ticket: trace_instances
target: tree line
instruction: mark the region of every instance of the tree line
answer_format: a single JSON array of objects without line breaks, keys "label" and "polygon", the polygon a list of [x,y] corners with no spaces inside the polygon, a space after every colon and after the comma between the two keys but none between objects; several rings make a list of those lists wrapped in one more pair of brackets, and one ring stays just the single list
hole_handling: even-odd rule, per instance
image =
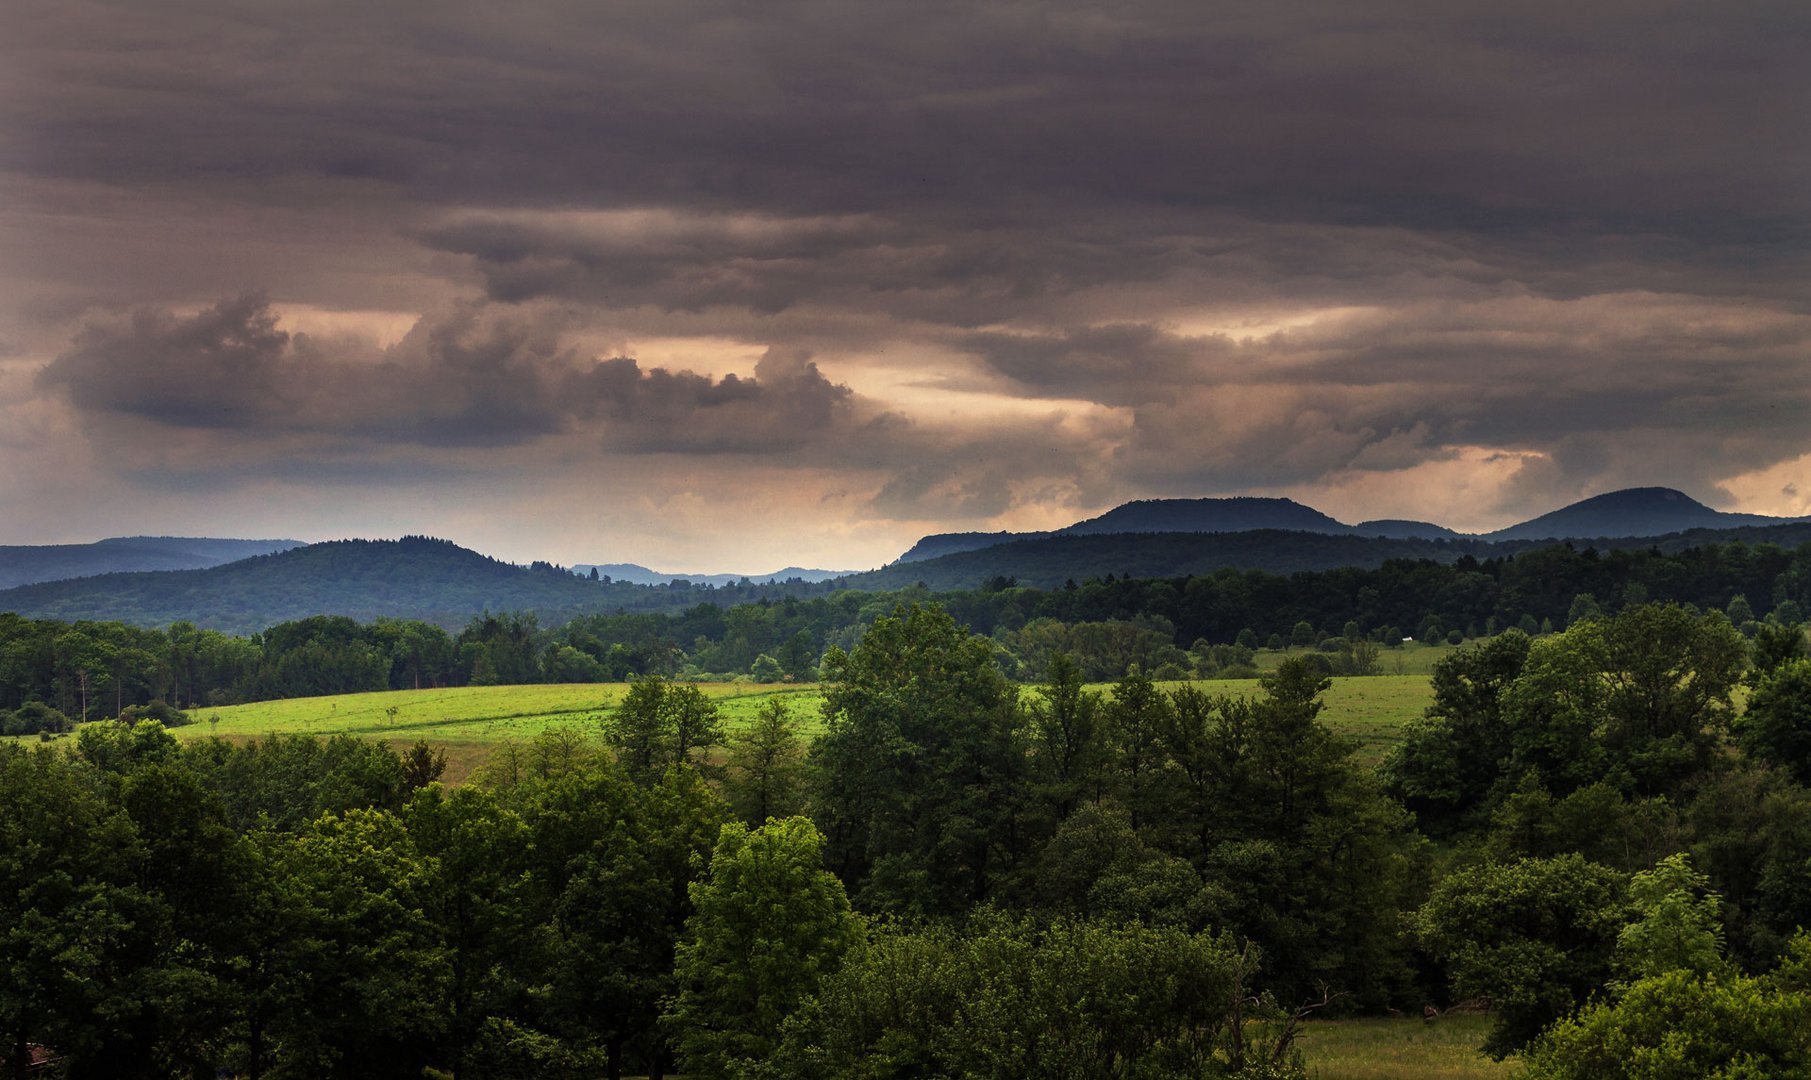
[{"label": "tree line", "polygon": [[1164,679],[1255,676],[1255,649],[1317,645],[1336,675],[1374,670],[1375,650],[1409,639],[1456,642],[1489,637],[1514,627],[1533,637],[1649,602],[1671,602],[1724,611],[1748,635],[1764,624],[1797,623],[1811,606],[1811,544],[1794,551],[1735,543],[1670,553],[1638,549],[1602,552],[1557,546],[1489,560],[1392,562],[1380,567],[1282,575],[1227,570],[1185,579],[1102,578],[1054,589],[1031,589],[1002,577],[979,589],[933,594],[917,586],[883,594],[850,590],[731,604],[699,603],[676,613],[628,612],[581,615],[547,628],[534,613],[479,614],[456,633],[426,621],[382,618],[363,624],[343,616],[304,617],[241,638],[179,622],[154,630],[113,622],[64,622],[0,615],[0,726],[24,734],[135,708],[174,721],[167,710],[299,696],[431,686],[610,681],[648,674],[765,681],[814,680],[829,648],[849,649],[875,620],[899,604],[935,601],[994,645],[996,658],[1010,676],[1026,682],[1044,679],[1051,655],[1067,653],[1091,682],[1115,679],[1135,665]]}]

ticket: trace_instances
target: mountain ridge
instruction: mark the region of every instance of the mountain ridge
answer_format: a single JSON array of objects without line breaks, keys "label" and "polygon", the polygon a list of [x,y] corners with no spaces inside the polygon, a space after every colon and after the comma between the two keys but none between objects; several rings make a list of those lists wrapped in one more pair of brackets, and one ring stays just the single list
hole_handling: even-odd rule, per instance
[{"label": "mountain ridge", "polygon": [[1057,536],[1126,533],[1175,533],[1230,534],[1263,529],[1390,539],[1507,541],[1658,537],[1691,530],[1773,526],[1808,521],[1811,517],[1775,517],[1718,511],[1675,489],[1660,487],[1619,489],[1583,499],[1538,516],[1492,532],[1467,534],[1431,522],[1383,518],[1349,525],[1311,507],[1283,497],[1244,497],[1135,500],[1061,529],[1027,533],[983,532],[931,534],[922,538],[890,565],[915,562],[997,545]]},{"label": "mountain ridge", "polygon": [[1695,528],[1725,528],[1788,524],[1805,518],[1783,518],[1718,511],[1677,490],[1663,487],[1624,488],[1590,497],[1520,523],[1481,536],[1493,540],[1640,537],[1666,535]]},{"label": "mountain ridge", "polygon": [[593,582],[548,563],[524,568],[433,537],[406,536],[398,540],[333,540],[196,570],[126,572],[20,586],[0,592],[0,612],[67,621],[112,619],[152,627],[182,621],[234,633],[251,633],[277,623],[315,615],[344,615],[366,622],[382,617],[422,619],[455,630],[483,611],[537,611],[550,618],[612,610],[668,610],[709,598],[731,603],[754,597],[827,588],[808,584],[714,589]]},{"label": "mountain ridge", "polygon": [[[1202,514],[1224,505],[1202,500],[1187,508],[1194,524],[1243,523],[1271,514],[1322,530],[1139,531],[1160,523],[1165,501],[1155,500],[1079,523],[1069,531],[1028,534],[953,534],[959,542],[985,544],[817,582],[797,580],[771,584],[674,579],[662,584],[592,581],[548,562],[522,567],[431,537],[332,541],[281,550],[204,568],[121,572],[0,589],[0,612],[73,621],[92,618],[158,626],[181,620],[235,633],[255,632],[275,623],[318,614],[422,619],[455,629],[483,611],[536,611],[549,620],[596,612],[677,610],[703,601],[724,606],[766,598],[818,595],[842,589],[879,590],[924,583],[939,589],[979,588],[1006,581],[1050,587],[1110,576],[1173,579],[1228,569],[1277,573],[1373,566],[1395,559],[1446,561],[1507,557],[1562,541],[1536,536],[1464,536],[1425,522],[1382,520],[1349,526],[1288,500],[1251,500],[1232,507],[1240,513],[1216,520]],[[1669,550],[1734,541],[1795,547],[1811,542],[1811,520],[1720,513],[1669,489],[1636,489],[1531,519],[1541,532],[1600,521],[1663,525],[1675,520],[1738,524],[1725,528],[1697,527],[1654,536],[1573,537],[1569,542],[1605,550],[1643,546]]]},{"label": "mountain ridge", "polygon": [[1118,533],[1189,532],[1225,533],[1274,530],[1346,535],[1353,528],[1313,508],[1285,497],[1244,497],[1134,500],[1114,508],[1103,514],[1054,531],[1059,535],[1094,535]]},{"label": "mountain ridge", "polygon": [[1377,519],[1360,522],[1352,527],[1357,535],[1396,539],[1460,539],[1465,535],[1449,528],[1428,522],[1403,519]]},{"label": "mountain ridge", "polygon": [[1401,538],[1262,530],[1239,533],[1137,533],[1039,537],[890,566],[840,580],[846,588],[885,590],[921,584],[933,590],[976,588],[1004,581],[1041,588],[1054,588],[1105,576],[1174,579],[1211,574],[1219,570],[1260,571],[1281,575],[1348,568],[1370,569],[1400,559],[1454,563],[1468,556],[1479,560],[1508,557],[1563,544],[1602,551],[1649,547],[1668,553],[1719,543],[1772,544],[1792,549],[1811,542],[1811,521],[1798,520],[1776,525],[1687,530],[1658,537],[1613,537],[1490,541],[1473,535],[1454,539]]},{"label": "mountain ridge", "polygon": [[242,559],[307,546],[301,541],[286,539],[240,539],[205,537],[130,536],[105,538],[91,543],[0,546],[0,589],[52,581],[122,572],[193,570],[217,566]]}]

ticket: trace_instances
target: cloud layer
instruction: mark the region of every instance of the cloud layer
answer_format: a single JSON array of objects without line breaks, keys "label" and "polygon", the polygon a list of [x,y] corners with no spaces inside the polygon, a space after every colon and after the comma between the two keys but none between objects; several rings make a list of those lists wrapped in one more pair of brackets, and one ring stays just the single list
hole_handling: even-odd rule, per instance
[{"label": "cloud layer", "polygon": [[[100,490],[154,519],[175,487],[207,514],[307,531],[286,515],[332,508],[313,533],[376,531],[406,516],[517,557],[662,559],[627,516],[675,513],[674,553],[706,568],[759,560],[873,563],[930,528],[1054,525],[1135,496],[1284,491],[1346,517],[1412,516],[1483,528],[1619,484],[1669,484],[1733,509],[1797,513],[1811,484],[1811,146],[1802,125],[1811,108],[1811,14],[1801,5],[1431,3],[1093,4],[831,3],[605,5],[547,0],[516,6],[184,3],[171,7],[29,1],[0,73],[0,413],[30,437],[10,452],[83,483],[0,486],[23,541],[106,526],[66,489]],[[578,506],[533,544],[490,519],[545,512],[529,484]],[[670,507],[685,493],[721,508],[714,530]]]},{"label": "cloud layer", "polygon": [[91,324],[39,376],[40,387],[64,394],[80,412],[131,417],[165,427],[219,432],[233,441],[304,435],[429,447],[513,446],[586,427],[612,448],[632,452],[764,452],[802,446],[851,421],[852,391],[828,382],[806,355],[769,353],[748,378],[643,368],[631,357],[585,358],[559,343],[558,332],[544,323],[465,305],[438,319],[423,319],[399,341],[385,348],[352,336],[324,338],[283,331],[266,297],[247,294],[188,317],[145,308],[111,324]]}]

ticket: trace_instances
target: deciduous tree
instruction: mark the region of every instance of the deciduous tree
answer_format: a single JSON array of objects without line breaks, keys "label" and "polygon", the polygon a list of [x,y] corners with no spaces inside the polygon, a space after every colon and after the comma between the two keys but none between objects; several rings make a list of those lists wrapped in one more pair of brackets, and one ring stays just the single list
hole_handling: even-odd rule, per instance
[{"label": "deciduous tree", "polygon": [[1548,860],[1528,859],[1509,864],[1485,864],[1456,871],[1441,881],[1415,917],[1422,941],[1450,970],[1453,990],[1459,998],[1489,997],[1497,1021],[1484,1046],[1498,1058],[1515,1051],[1553,1021],[1586,1002],[1609,979],[1617,937],[1627,921],[1623,876],[1574,854]]},{"label": "deciduous tree", "polygon": [[1020,823],[1027,767],[1017,690],[997,669],[989,640],[970,634],[941,608],[907,607],[876,620],[851,653],[833,649],[825,658],[825,732],[812,746],[815,813],[828,840],[827,857],[860,903],[878,909],[953,913],[986,899],[1028,853]]},{"label": "deciduous tree", "polygon": [[676,953],[675,974],[679,991],[664,1017],[679,1047],[681,1064],[688,1075],[714,1080],[745,1076],[773,1054],[784,1019],[812,995],[862,933],[859,921],[851,912],[841,881],[822,868],[823,838],[807,818],[774,819],[752,831],[739,822],[723,826],[711,858],[708,877],[689,885],[693,910]]},{"label": "deciduous tree", "polygon": [[804,766],[805,744],[799,735],[798,726],[783,698],[773,697],[766,700],[746,728],[731,737],[724,788],[730,804],[747,824],[757,828],[770,818],[787,818],[802,811],[804,803]]}]

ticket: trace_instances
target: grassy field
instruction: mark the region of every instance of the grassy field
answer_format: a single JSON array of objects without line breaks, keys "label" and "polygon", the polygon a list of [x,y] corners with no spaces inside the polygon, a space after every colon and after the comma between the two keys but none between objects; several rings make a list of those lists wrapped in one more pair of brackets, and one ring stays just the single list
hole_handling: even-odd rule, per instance
[{"label": "grassy field", "polygon": [[1515,1061],[1497,1062],[1477,1053],[1492,1020],[1479,1016],[1450,1016],[1430,1023],[1414,1018],[1379,1018],[1312,1022],[1306,1025],[1297,1041],[1313,1080],[1501,1080],[1510,1074]]},{"label": "grassy field", "polygon": [[[196,722],[180,734],[217,734],[231,739],[274,731],[361,735],[385,738],[417,738],[491,742],[532,737],[553,726],[593,727],[620,703],[628,687],[625,683],[580,684],[467,687],[367,693],[271,701],[231,707],[195,709],[190,714]],[[717,703],[732,727],[753,715],[766,701],[779,696],[810,726],[817,716],[821,695],[815,685],[696,684]]]},{"label": "grassy field", "polygon": [[[1430,676],[1436,662],[1461,647],[1448,644],[1426,644],[1414,642],[1399,647],[1381,649],[1378,659],[1378,671],[1384,674]],[[1314,648],[1296,647],[1276,651],[1260,650],[1255,653],[1255,665],[1262,671],[1274,671],[1284,658],[1317,653]]]},{"label": "grassy field", "polygon": [[[447,781],[458,783],[483,761],[497,744],[510,740],[526,741],[552,727],[574,727],[594,732],[627,691],[627,683],[467,687],[366,693],[270,701],[238,706],[191,710],[195,723],[175,730],[180,738],[220,737],[239,741],[272,733],[296,733],[323,736],[346,734],[376,739],[402,750],[421,738],[448,754]],[[698,684],[706,694],[717,701],[731,731],[749,720],[766,701],[777,697],[786,701],[808,735],[817,731],[821,695],[816,685]]]},{"label": "grassy field", "polygon": [[1480,1016],[1453,1016],[1430,1023],[1411,1018],[1376,1018],[1309,1022],[1295,1043],[1303,1053],[1310,1080],[1505,1080],[1516,1065],[1516,1059],[1497,1063],[1477,1052],[1492,1021]]},{"label": "grassy field", "polygon": [[[1333,679],[1322,699],[1325,705],[1321,718],[1333,731],[1358,741],[1357,759],[1366,765],[1376,765],[1399,740],[1406,721],[1421,716],[1433,699],[1431,684],[1426,675],[1391,675]],[[1191,684],[1211,694],[1256,696],[1260,691],[1256,680],[1195,680]],[[1162,683],[1167,689],[1183,683]],[[1105,684],[1091,688],[1106,690]]]},{"label": "grassy field", "polygon": [[[176,731],[183,738],[217,736],[238,740],[271,733],[346,734],[378,739],[402,748],[421,738],[449,753],[449,780],[460,780],[500,741],[530,739],[551,727],[567,726],[596,731],[601,720],[620,703],[627,684],[558,684],[475,687],[381,692],[273,701],[191,711],[195,723]],[[1426,676],[1387,675],[1335,680],[1326,695],[1325,721],[1335,730],[1359,741],[1359,760],[1375,764],[1398,738],[1403,722],[1422,713],[1432,696]],[[815,685],[722,684],[699,684],[718,703],[732,731],[746,721],[766,702],[777,697],[787,702],[809,736],[818,730],[821,692]],[[1207,680],[1194,683],[1211,694],[1257,694],[1256,680]]]}]

